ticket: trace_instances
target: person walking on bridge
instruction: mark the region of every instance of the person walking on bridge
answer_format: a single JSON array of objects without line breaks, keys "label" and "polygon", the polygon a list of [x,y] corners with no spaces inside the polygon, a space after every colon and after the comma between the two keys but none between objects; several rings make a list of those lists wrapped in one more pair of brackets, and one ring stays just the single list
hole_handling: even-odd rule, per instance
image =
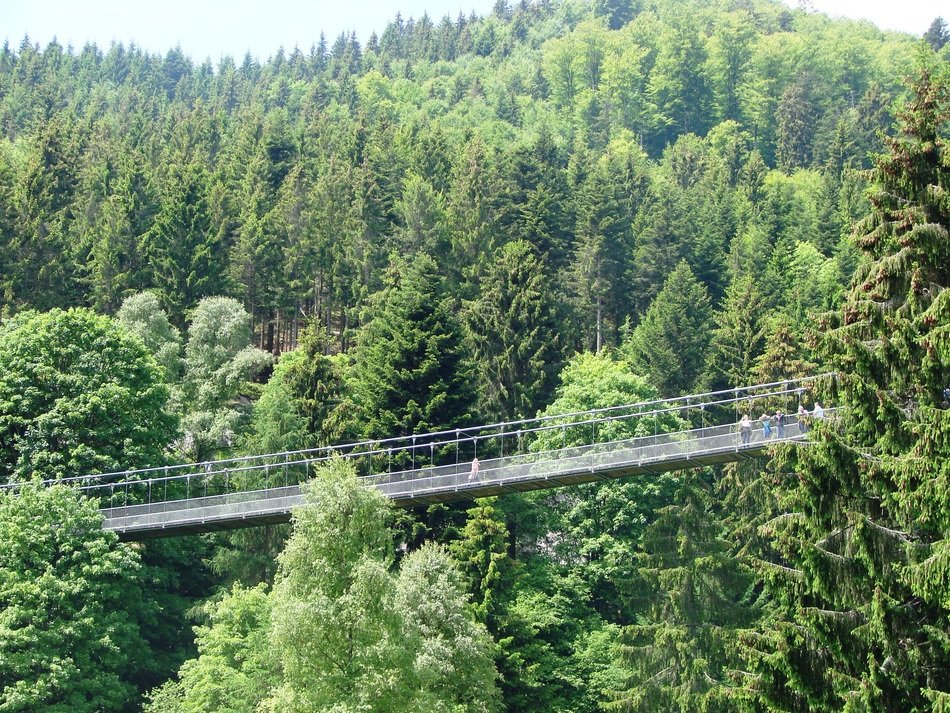
[{"label": "person walking on bridge", "polygon": [[476,455],[473,459],[469,476],[469,481],[474,481],[478,479],[479,471],[479,461]]}]

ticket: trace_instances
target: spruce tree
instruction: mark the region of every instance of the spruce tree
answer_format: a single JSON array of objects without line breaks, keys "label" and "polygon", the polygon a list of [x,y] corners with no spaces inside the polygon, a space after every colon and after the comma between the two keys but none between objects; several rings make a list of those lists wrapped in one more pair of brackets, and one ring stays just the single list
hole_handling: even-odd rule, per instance
[{"label": "spruce tree", "polygon": [[713,333],[710,350],[710,357],[707,367],[709,371],[709,381],[713,388],[724,388],[748,383],[756,357],[760,354],[764,346],[765,324],[765,307],[764,300],[752,277],[744,277],[733,283],[728,289],[722,310],[715,315],[716,328]]},{"label": "spruce tree", "polygon": [[395,256],[390,270],[388,286],[376,296],[369,321],[360,335],[355,357],[353,390],[356,404],[362,415],[363,436],[377,438],[456,427],[471,422],[475,404],[473,382],[463,343],[461,326],[451,301],[446,297],[434,260],[426,255],[416,255],[410,264]]},{"label": "spruce tree", "polygon": [[710,483],[700,470],[689,471],[682,477],[673,503],[658,511],[656,520],[647,527],[635,556],[636,574],[629,586],[630,602],[639,622],[622,629],[620,655],[629,672],[626,690],[613,692],[610,711],[719,711],[738,710],[736,684],[730,678],[732,670],[740,663],[736,647],[741,631],[753,621],[757,611],[744,600],[753,577],[750,570],[733,555],[733,548],[726,539],[713,501]]},{"label": "spruce tree", "polygon": [[650,306],[640,323],[622,346],[622,350],[634,366],[649,378],[662,395],[672,396],[686,393],[696,384],[703,367],[710,339],[711,308],[706,288],[698,282],[687,263],[682,260],[667,279],[662,290]]},{"label": "spruce tree", "polygon": [[866,258],[840,311],[825,318],[816,335],[818,355],[838,372],[827,406],[838,406],[836,419],[816,423],[811,448],[785,448],[780,454],[779,473],[788,472],[787,514],[775,526],[786,581],[772,582],[779,613],[777,624],[754,647],[759,676],[755,685],[768,706],[782,710],[911,711],[946,710],[950,703],[950,508],[950,406],[946,391],[950,382],[950,200],[950,158],[946,120],[950,112],[947,69],[923,57],[912,84],[912,95],[900,115],[897,135],[886,140],[887,152],[877,159],[870,196],[872,212],[856,229],[857,242]]},{"label": "spruce tree", "polygon": [[515,241],[498,250],[494,262],[483,279],[479,298],[466,305],[465,315],[479,373],[485,413],[495,418],[523,418],[537,411],[550,397],[561,360],[563,345],[558,334],[554,297],[541,259],[531,245],[524,241]]},{"label": "spruce tree", "polygon": [[224,256],[221,250],[220,239],[212,228],[208,206],[207,171],[197,163],[170,166],[163,182],[162,206],[149,233],[144,237],[145,249],[152,267],[154,286],[160,290],[164,307],[168,310],[173,323],[180,326],[184,323],[185,311],[194,307],[202,297],[220,293],[224,285]]}]

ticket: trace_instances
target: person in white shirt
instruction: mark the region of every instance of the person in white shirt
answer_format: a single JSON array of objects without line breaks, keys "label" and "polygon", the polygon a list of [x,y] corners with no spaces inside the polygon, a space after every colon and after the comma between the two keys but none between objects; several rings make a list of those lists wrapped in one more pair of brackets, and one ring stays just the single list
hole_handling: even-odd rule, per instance
[{"label": "person in white shirt", "polygon": [[740,421],[740,425],[741,445],[748,445],[751,440],[752,422],[747,414],[744,413]]}]

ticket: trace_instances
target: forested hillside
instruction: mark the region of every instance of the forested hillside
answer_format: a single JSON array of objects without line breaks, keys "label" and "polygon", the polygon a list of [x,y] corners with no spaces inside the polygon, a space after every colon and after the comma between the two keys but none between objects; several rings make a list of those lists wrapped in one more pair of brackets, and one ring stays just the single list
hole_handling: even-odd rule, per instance
[{"label": "forested hillside", "polygon": [[923,40],[766,1],[499,0],[489,17],[397,18],[362,45],[352,34],[269,57],[196,62],[175,48],[162,57],[130,47],[3,46],[0,62],[0,483],[11,483],[321,445],[589,409],[835,370],[840,376],[773,409],[833,403],[842,415],[813,428],[812,445],[726,466],[397,513],[337,463],[320,477],[295,524],[129,545],[100,530],[94,506],[61,487],[0,493],[0,711],[219,711],[917,711],[950,709],[950,390],[950,152],[950,35],[937,18]]}]

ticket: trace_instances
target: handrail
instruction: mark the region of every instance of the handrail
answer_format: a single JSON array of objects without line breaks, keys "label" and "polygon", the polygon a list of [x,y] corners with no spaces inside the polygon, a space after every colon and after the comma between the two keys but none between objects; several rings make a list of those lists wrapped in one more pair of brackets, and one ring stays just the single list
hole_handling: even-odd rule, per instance
[{"label": "handrail", "polygon": [[[403,504],[437,501],[448,501],[516,490],[534,489],[641,473],[654,475],[658,472],[687,468],[706,463],[738,460],[769,446],[785,443],[806,443],[807,429],[800,428],[798,414],[789,414],[785,429],[776,429],[768,439],[760,428],[748,437],[740,431],[738,423],[720,424],[676,432],[570,446],[534,452],[525,452],[486,459],[478,472],[470,471],[466,462],[364,476],[360,482]],[[270,486],[258,481],[249,489],[226,492],[212,492],[203,496],[151,502],[126,501],[102,508],[106,528],[129,533],[169,533],[176,528],[213,529],[221,522],[250,525],[263,518],[289,518],[292,510],[303,502],[299,484]],[[826,418],[834,418],[835,408],[825,410]],[[155,485],[147,481],[137,481],[136,486]]]},{"label": "handrail", "polygon": [[[789,414],[784,435],[776,428],[770,440],[760,440],[757,435],[753,444],[745,444],[736,438],[740,436],[738,423],[733,422],[671,432],[637,436],[611,441],[601,441],[540,451],[525,451],[489,459],[481,463],[482,477],[496,467],[496,463],[545,463],[578,451],[606,453],[620,449],[633,450],[681,444],[685,444],[687,458],[689,453],[689,443],[729,436],[735,449],[740,450],[747,445],[761,446],[793,440],[804,433],[798,428],[799,420],[797,414]],[[86,485],[79,488],[87,494],[113,500],[117,493],[123,496],[123,502],[130,507],[154,503],[166,503],[206,497],[208,484],[217,476],[225,476],[225,492],[216,494],[231,494],[249,491],[248,487],[231,490],[229,486],[239,480],[241,474],[261,472],[262,466],[248,466],[228,470],[172,475],[146,480]],[[416,468],[373,472],[361,477],[363,483],[404,482],[429,479],[435,474],[465,474],[471,466],[467,461],[439,465],[431,464]],[[200,489],[179,491],[179,497],[168,497],[168,485],[178,482],[184,483],[189,489],[193,480],[198,480],[206,487],[205,495],[190,494]],[[279,468],[305,467],[308,476],[315,459],[301,459],[273,466]],[[147,501],[142,503],[130,503],[130,493],[143,491],[147,492]],[[280,485],[265,485],[264,489],[278,490],[291,484],[289,478]],[[830,418],[836,409],[827,409],[825,413]],[[155,493],[164,494],[163,498],[152,498]]]},{"label": "handrail", "polygon": [[[323,462],[336,455],[346,457],[369,457],[411,452],[413,457],[422,449],[432,452],[437,448],[471,442],[477,447],[479,441],[516,436],[520,439],[528,435],[572,427],[589,426],[633,419],[657,419],[661,416],[755,400],[772,398],[802,393],[804,386],[824,378],[834,377],[833,371],[815,376],[779,381],[609,407],[475,426],[305,449],[184,464],[179,464],[39,481],[44,485],[92,482],[96,485],[79,486],[84,490],[100,485],[121,485],[151,481],[156,483],[189,477],[232,473]],[[23,483],[7,483],[0,489],[18,488]],[[662,408],[642,409],[670,403],[679,404]],[[140,476],[161,472],[166,475],[150,478]],[[526,424],[542,424],[531,428],[512,428]],[[262,463],[265,459],[278,459],[282,462]],[[762,394],[749,392],[773,389]],[[626,414],[610,415],[625,409]],[[712,398],[732,394],[731,398]],[[490,429],[503,429],[487,433]],[[585,420],[569,420],[578,417]],[[446,440],[434,440],[446,436]]]}]

